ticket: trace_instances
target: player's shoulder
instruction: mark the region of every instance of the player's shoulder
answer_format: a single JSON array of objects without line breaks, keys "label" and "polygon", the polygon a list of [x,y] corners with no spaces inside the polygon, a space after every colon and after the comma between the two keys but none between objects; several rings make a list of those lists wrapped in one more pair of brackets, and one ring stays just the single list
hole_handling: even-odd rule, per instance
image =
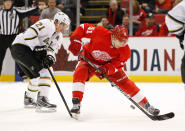
[{"label": "player's shoulder", "polygon": [[87,23],[84,23],[79,26],[83,29],[86,29],[90,27],[93,27],[94,29],[95,25]]},{"label": "player's shoulder", "polygon": [[99,32],[103,34],[106,33],[104,34],[108,34],[113,33],[111,31],[107,29],[102,26],[98,26],[95,28],[95,32]]},{"label": "player's shoulder", "polygon": [[43,20],[39,20],[39,21],[35,23],[35,25],[40,24],[42,24],[44,26],[46,27],[44,28],[51,29],[55,28],[54,21],[49,19],[41,19]]},{"label": "player's shoulder", "polygon": [[33,25],[30,27],[34,29],[39,33],[39,31],[42,35],[45,34],[46,36],[46,34],[50,36],[52,36],[52,35],[55,31],[55,25],[53,20],[45,19],[43,19],[38,21]]}]

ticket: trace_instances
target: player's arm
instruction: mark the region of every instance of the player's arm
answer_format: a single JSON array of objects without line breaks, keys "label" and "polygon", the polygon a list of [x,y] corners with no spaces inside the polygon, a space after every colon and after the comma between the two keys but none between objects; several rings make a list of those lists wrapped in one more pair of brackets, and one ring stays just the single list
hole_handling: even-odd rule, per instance
[{"label": "player's arm", "polygon": [[54,63],[55,61],[55,57],[53,57],[53,55],[48,54],[49,50],[48,52],[47,49],[48,51],[47,46],[40,46],[40,42],[38,38],[39,32],[40,34],[39,30],[40,29],[38,29],[33,26],[34,27],[29,27],[31,28],[27,29],[24,35],[24,39],[26,44],[30,47],[33,52],[35,56],[35,58],[39,59],[38,60],[42,61],[42,66],[45,68],[51,67]]},{"label": "player's arm", "polygon": [[46,55],[46,56],[43,60],[43,64],[44,68],[46,68],[50,67],[56,62],[56,58],[55,54],[57,54],[57,53],[60,48],[62,43],[63,37],[61,33],[57,33],[53,35],[51,41],[50,45],[48,46],[46,52],[47,50]]},{"label": "player's arm", "polygon": [[55,58],[55,62],[56,60],[55,54],[57,54],[59,49],[60,49],[63,39],[63,37],[62,33],[57,33],[52,37],[51,42],[51,43],[47,50],[47,55],[51,55]]},{"label": "player's arm", "polygon": [[82,41],[81,39],[85,37],[87,38],[91,38],[91,35],[95,27],[93,27],[95,26],[90,24],[84,23],[86,24],[82,24],[76,28],[72,35],[71,34],[70,40],[71,42],[68,49],[73,53],[73,55],[77,56],[79,53],[82,45]]},{"label": "player's arm", "polygon": [[16,10],[21,18],[23,18],[31,16],[37,12],[38,10],[38,6],[32,8],[28,8],[24,10],[17,8],[16,9]]},{"label": "player's arm", "polygon": [[32,27],[28,28],[24,33],[24,39],[27,46],[29,46],[33,51],[35,46],[35,45],[39,45],[40,41],[39,43],[38,34],[38,30],[36,28]]}]

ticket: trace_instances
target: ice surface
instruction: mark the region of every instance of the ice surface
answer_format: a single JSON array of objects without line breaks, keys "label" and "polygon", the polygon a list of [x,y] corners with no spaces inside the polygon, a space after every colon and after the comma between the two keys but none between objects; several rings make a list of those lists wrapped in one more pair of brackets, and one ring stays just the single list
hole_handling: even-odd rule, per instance
[{"label": "ice surface", "polygon": [[[24,91],[28,83],[16,82],[18,83],[5,83],[1,82],[0,85],[0,131],[185,131],[185,104],[184,100],[185,98],[184,93],[185,95],[184,85],[180,83],[136,83],[138,86],[149,100],[151,104],[152,104],[160,109],[162,113],[165,113],[173,111],[176,115],[173,119],[165,121],[153,121],[146,117],[140,110],[136,109],[134,110],[130,108],[131,104],[128,99],[115,88],[111,87],[109,83],[87,83],[83,100],[80,120],[71,119],[55,86],[53,82],[50,95],[50,101],[58,105],[57,112],[53,113],[38,113],[33,109],[23,109],[23,101]],[[72,95],[71,90],[72,83],[59,83],[62,92],[70,108],[72,107],[71,100]]]}]

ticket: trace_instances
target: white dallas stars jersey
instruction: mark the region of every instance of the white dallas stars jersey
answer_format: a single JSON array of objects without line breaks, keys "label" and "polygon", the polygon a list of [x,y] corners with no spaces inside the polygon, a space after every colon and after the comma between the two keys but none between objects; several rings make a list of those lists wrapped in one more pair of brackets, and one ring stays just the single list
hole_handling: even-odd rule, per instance
[{"label": "white dallas stars jersey", "polygon": [[57,53],[59,48],[60,48],[62,43],[63,37],[62,33],[56,33],[55,30],[56,30],[55,28],[54,21],[52,20],[46,19],[42,19],[44,20],[40,20],[30,27],[23,33],[18,34],[13,43],[14,44],[22,44],[26,46],[29,46],[33,51],[36,46],[47,46],[49,50],[47,52],[48,55],[51,55],[55,57],[55,53]]},{"label": "white dallas stars jersey", "polygon": [[170,33],[177,34],[181,33],[184,29],[185,19],[185,0],[182,1],[178,4],[171,10],[168,13],[165,19],[166,24]]}]

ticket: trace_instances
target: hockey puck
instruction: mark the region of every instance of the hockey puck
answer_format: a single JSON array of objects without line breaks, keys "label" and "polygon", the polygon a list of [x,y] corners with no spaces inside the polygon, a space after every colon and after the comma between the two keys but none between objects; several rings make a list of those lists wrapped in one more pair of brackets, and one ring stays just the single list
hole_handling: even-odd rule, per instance
[{"label": "hockey puck", "polygon": [[135,106],[131,105],[129,106],[133,109],[135,109]]}]

